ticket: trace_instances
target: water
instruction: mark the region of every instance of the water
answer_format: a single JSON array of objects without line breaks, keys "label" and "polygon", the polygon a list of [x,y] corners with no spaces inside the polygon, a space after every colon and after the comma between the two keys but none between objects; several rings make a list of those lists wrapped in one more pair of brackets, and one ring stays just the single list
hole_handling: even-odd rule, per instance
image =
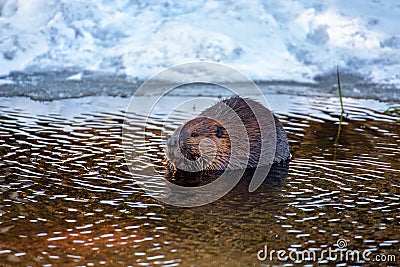
[{"label": "water", "polygon": [[[319,251],[335,246],[338,239],[347,239],[349,249],[370,249],[373,254],[397,255],[396,261],[388,264],[397,265],[400,259],[400,174],[399,148],[400,138],[399,115],[382,113],[391,104],[370,100],[344,99],[345,113],[340,133],[337,138],[340,111],[337,98],[329,96],[313,98],[275,94],[267,96],[273,108],[278,114],[287,132],[293,155],[288,171],[272,175],[256,194],[248,194],[245,185],[239,186],[224,198],[205,206],[191,209],[168,206],[150,197],[137,186],[125,163],[121,146],[121,129],[127,98],[100,96],[40,102],[20,97],[4,98],[0,99],[0,168],[0,266],[259,266],[263,264],[286,264],[275,259],[262,262],[257,259],[257,252],[267,246],[271,249],[296,249],[300,251],[313,248]],[[151,151],[144,149],[138,160],[156,158],[162,146],[154,138]],[[166,103],[174,103],[186,99],[181,96],[170,96]],[[180,114],[171,129],[186,119],[187,115]],[[162,127],[154,123],[152,130],[155,137]],[[163,171],[163,163],[152,160],[154,165]],[[360,262],[355,265],[372,266],[377,263]],[[294,265],[318,264],[314,262],[302,261]],[[338,260],[327,263],[332,265],[344,263]],[[143,126],[138,116],[138,129]]]}]

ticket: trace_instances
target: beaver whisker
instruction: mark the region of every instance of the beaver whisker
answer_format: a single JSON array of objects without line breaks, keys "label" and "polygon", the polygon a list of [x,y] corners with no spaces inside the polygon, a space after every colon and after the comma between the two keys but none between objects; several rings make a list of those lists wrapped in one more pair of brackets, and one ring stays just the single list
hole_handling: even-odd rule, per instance
[{"label": "beaver whisker", "polygon": [[204,155],[209,155],[207,154],[212,155],[216,154],[217,151],[215,149],[211,149],[209,150],[201,150],[201,154]]}]

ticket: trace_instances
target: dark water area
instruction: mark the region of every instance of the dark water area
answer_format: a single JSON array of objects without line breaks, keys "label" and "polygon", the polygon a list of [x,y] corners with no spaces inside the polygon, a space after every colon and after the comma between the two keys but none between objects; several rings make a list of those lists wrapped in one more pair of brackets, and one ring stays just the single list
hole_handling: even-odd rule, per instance
[{"label": "dark water area", "polygon": [[[184,208],[169,206],[151,197],[134,182],[139,178],[128,171],[121,145],[121,134],[125,108],[129,99],[116,97],[93,97],[45,102],[39,102],[23,98],[2,98],[0,105],[0,266],[235,266],[302,265],[377,266],[376,255],[393,256],[385,264],[391,266],[400,265],[400,115],[382,113],[391,104],[370,100],[345,99],[345,112],[341,129],[338,134],[340,111],[337,99],[332,97],[307,97],[283,95],[269,95],[268,99],[280,118],[287,132],[293,157],[288,170],[272,173],[255,193],[248,193],[245,180],[226,196],[210,204],[195,208]],[[323,258],[315,260],[280,261],[276,258],[260,261],[256,255],[267,245],[269,250],[303,251],[312,250],[318,253],[329,248],[337,249],[339,238],[348,243],[340,251],[350,250],[371,251],[370,260],[348,261]],[[149,160],[159,171],[162,178],[164,165],[158,158],[162,153],[163,144],[156,138],[164,128],[154,120],[149,136],[149,147],[138,143],[138,169],[149,168]],[[186,114],[174,118],[169,127],[170,132],[187,118]],[[141,131],[143,118],[137,116],[137,130]],[[180,102],[184,98],[172,97],[166,103]]]}]

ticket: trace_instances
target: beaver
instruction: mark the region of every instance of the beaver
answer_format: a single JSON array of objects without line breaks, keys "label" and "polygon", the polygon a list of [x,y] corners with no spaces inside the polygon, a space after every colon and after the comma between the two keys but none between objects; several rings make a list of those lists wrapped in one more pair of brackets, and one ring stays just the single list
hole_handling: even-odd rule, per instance
[{"label": "beaver", "polygon": [[[264,165],[272,164],[287,163],[290,157],[290,149],[285,132],[278,118],[269,110],[259,103],[248,98],[244,98],[237,96],[233,96],[219,102],[203,111],[199,116],[187,122],[176,130],[168,140],[166,148],[167,159],[167,168],[175,170],[206,171],[221,171],[227,169],[240,169],[260,167],[261,151],[262,144],[267,150],[263,149],[264,153],[274,155],[272,159],[263,159]],[[232,160],[232,149],[235,144],[244,156]],[[264,135],[266,140],[261,140],[262,132],[260,129],[260,124],[267,129],[270,125],[272,135]],[[241,126],[245,130],[243,136],[237,136]],[[234,145],[232,142],[234,136],[238,140]],[[272,120],[274,121],[275,129],[272,129]],[[230,135],[227,132],[231,128]],[[263,124],[259,122],[264,120]]]}]

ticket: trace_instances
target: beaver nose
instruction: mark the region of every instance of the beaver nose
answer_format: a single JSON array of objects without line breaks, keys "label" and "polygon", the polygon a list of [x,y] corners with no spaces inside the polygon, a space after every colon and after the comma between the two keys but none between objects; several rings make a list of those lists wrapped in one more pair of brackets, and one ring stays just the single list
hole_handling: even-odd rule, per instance
[{"label": "beaver nose", "polygon": [[173,136],[173,137],[170,138],[167,142],[168,144],[166,145],[170,146],[174,146],[174,147],[178,145],[178,138]]}]

